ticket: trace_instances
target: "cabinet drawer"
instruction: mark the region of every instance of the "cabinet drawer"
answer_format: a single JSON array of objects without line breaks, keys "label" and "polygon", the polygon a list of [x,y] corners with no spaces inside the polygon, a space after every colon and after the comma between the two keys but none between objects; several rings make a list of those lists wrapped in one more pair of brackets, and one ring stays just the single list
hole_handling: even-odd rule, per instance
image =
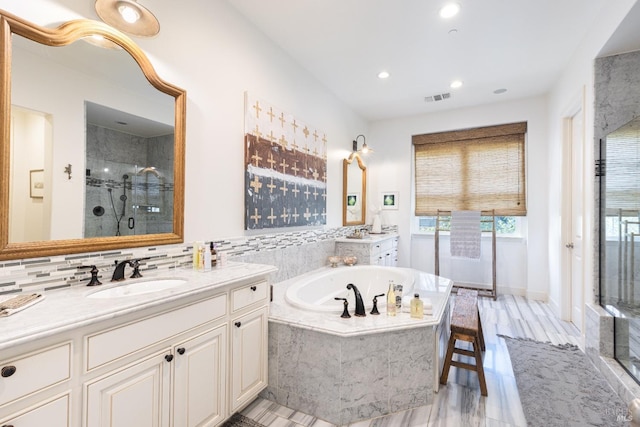
[{"label": "cabinet drawer", "polygon": [[29,427],[40,427],[44,426],[51,427],[67,427],[70,425],[69,420],[69,414],[70,410],[69,405],[70,401],[69,394],[65,395],[31,408],[19,414],[16,414],[5,420],[0,420],[0,425],[4,426]]},{"label": "cabinet drawer", "polygon": [[215,297],[158,315],[141,320],[90,336],[86,337],[86,367],[88,371],[151,345],[162,341],[183,332],[226,315],[226,293]]},{"label": "cabinet drawer", "polygon": [[256,283],[233,290],[231,294],[231,300],[232,312],[235,312],[260,301],[266,300],[268,295],[268,287],[267,282],[263,281],[263,282]]},{"label": "cabinet drawer", "polygon": [[54,385],[69,379],[71,370],[71,343],[45,349],[25,355],[17,359],[1,362],[2,376],[0,380],[0,406],[22,397]]}]

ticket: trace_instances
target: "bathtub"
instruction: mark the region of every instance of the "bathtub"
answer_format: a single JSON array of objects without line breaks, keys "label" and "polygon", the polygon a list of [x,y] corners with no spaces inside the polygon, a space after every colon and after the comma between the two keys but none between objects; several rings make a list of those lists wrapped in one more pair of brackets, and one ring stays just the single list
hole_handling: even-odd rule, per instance
[{"label": "bathtub", "polygon": [[[326,267],[274,284],[269,316],[269,381],[263,396],[278,403],[337,425],[344,425],[404,410],[432,404],[437,391],[449,336],[449,297],[453,281],[409,268],[357,265],[332,268]],[[389,279],[403,286],[403,296],[407,298],[416,293],[432,302],[432,314],[420,319],[411,318],[407,309],[395,316],[386,316],[386,297],[378,298],[379,315],[370,314],[373,296],[387,293]],[[350,282],[357,285],[366,307],[366,317],[354,317],[355,305],[353,292],[345,288]],[[341,318],[344,301],[335,301],[335,297],[348,298],[351,318]]]},{"label": "bathtub", "polygon": [[[430,306],[436,313],[444,298],[442,287],[446,287],[451,281],[406,268],[395,268],[371,265],[343,267],[325,270],[302,278],[288,287],[285,294],[286,302],[297,308],[313,312],[322,312],[341,313],[343,309],[343,301],[334,298],[347,298],[351,312],[355,307],[355,301],[353,291],[346,289],[347,284],[354,284],[360,292],[367,312],[372,309],[374,296],[382,294],[386,295],[390,281],[403,286],[403,312],[409,312],[409,302],[415,293],[419,294],[421,299],[425,302],[425,307]],[[380,313],[386,312],[386,297],[380,297],[377,306]]]}]

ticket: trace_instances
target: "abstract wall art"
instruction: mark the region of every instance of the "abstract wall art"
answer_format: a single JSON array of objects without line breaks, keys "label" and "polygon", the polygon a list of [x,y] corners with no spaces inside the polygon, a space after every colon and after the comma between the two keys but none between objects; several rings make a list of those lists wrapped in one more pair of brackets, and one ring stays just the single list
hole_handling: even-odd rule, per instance
[{"label": "abstract wall art", "polygon": [[324,132],[265,101],[245,93],[245,131],[244,135],[245,151],[244,161],[245,167],[245,230],[273,228],[326,225],[326,197],[327,138]]}]

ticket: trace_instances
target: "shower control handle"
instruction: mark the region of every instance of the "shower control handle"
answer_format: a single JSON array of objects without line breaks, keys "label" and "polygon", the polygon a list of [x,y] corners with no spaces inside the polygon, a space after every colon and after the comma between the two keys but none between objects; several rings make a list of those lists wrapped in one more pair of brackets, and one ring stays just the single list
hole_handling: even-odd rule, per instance
[{"label": "shower control handle", "polygon": [[135,219],[133,217],[129,217],[128,222],[128,228],[130,229],[134,229],[135,227]]}]

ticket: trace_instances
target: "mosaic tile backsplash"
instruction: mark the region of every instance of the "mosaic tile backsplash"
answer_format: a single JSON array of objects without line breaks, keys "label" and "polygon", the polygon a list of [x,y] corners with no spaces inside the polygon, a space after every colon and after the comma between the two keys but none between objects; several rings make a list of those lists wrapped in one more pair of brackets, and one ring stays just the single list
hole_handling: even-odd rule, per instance
[{"label": "mosaic tile backsplash", "polygon": [[[192,241],[177,245],[168,245],[107,251],[103,252],[63,255],[0,262],[0,294],[49,291],[74,286],[84,286],[89,282],[91,275],[88,267],[94,265],[98,268],[100,281],[108,283],[113,272],[115,262],[127,259],[150,258],[140,262],[140,272],[153,270],[166,271],[191,265],[192,259]],[[229,260],[274,265],[279,270],[270,277],[271,283],[276,283],[321,267],[327,264],[327,257],[335,253],[335,239],[351,234],[356,227],[341,227],[329,229],[315,229],[275,234],[269,234],[218,240],[213,240],[218,251],[226,253]],[[397,227],[389,226],[384,231],[395,232]]]}]

